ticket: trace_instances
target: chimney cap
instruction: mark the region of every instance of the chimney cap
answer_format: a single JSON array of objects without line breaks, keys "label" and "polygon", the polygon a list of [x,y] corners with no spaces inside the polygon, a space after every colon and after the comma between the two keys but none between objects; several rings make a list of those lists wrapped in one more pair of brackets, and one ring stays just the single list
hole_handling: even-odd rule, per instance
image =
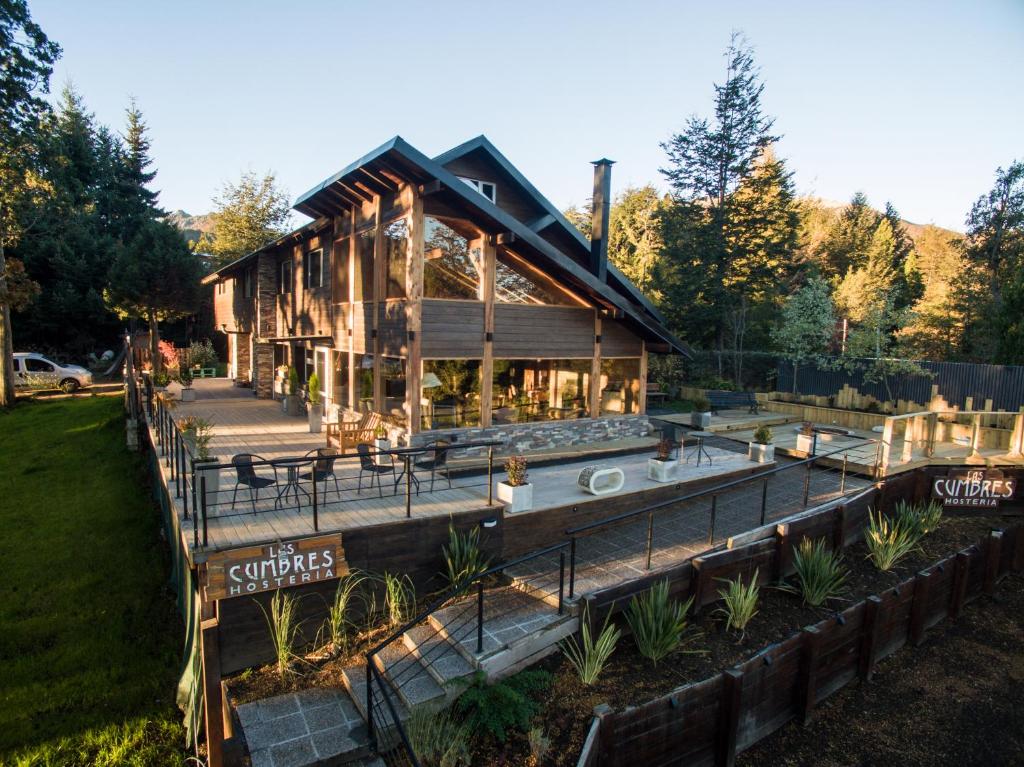
[{"label": "chimney cap", "polygon": [[615,161],[605,158],[601,158],[600,160],[592,161],[591,165],[592,164],[596,166],[603,165],[610,165],[615,164]]}]

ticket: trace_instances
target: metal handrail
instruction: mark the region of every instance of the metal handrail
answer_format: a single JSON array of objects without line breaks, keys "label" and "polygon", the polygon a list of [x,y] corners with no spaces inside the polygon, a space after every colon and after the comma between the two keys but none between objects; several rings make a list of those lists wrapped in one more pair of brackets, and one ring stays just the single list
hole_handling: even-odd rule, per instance
[{"label": "metal handrail", "polygon": [[821,459],[870,444],[875,444],[877,440],[870,439],[826,453],[811,456],[802,460],[718,485],[700,490],[605,519],[565,530],[567,536],[576,536],[580,533],[607,526],[659,510],[666,507],[712,494],[718,494],[740,485],[757,480],[762,480],[793,468],[809,464]]}]

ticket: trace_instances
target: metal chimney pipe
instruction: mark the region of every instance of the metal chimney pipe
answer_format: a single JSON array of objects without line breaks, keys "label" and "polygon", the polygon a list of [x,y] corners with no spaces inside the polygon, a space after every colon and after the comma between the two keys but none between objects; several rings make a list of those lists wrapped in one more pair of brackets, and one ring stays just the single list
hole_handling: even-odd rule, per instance
[{"label": "metal chimney pipe", "polygon": [[595,167],[592,203],[591,265],[591,270],[602,282],[606,281],[607,272],[608,238],[609,234],[611,194],[610,189],[611,167],[615,162],[605,158],[592,162]]}]

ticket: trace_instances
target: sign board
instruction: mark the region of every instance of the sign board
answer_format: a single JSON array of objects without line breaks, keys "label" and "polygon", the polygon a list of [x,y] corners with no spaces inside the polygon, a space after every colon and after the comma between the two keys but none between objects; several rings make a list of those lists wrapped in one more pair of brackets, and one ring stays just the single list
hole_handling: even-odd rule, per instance
[{"label": "sign board", "polygon": [[949,471],[946,477],[937,477],[933,480],[932,495],[942,500],[945,507],[997,508],[1001,501],[1013,499],[1016,488],[1016,479],[1004,476],[1000,469],[958,469]]},{"label": "sign board", "polygon": [[349,573],[340,534],[316,537],[212,553],[206,562],[206,600],[225,599],[338,578]]}]

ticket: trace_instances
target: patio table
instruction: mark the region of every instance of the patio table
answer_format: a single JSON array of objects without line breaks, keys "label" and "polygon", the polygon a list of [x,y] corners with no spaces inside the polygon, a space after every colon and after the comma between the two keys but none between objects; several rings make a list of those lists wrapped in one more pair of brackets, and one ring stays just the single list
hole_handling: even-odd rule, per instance
[{"label": "patio table", "polygon": [[284,505],[290,491],[294,496],[298,507],[301,512],[301,500],[298,493],[303,493],[311,504],[313,498],[308,491],[300,485],[299,478],[300,469],[313,463],[313,458],[301,457],[288,457],[273,459],[270,462],[272,466],[285,468],[288,476],[275,501],[275,509]]},{"label": "patio table", "polygon": [[420,483],[413,470],[414,466],[413,459],[432,451],[434,448],[424,447],[406,447],[404,448],[392,448],[380,451],[382,453],[397,457],[401,459],[403,463],[402,470],[396,478],[394,487],[396,491],[402,479],[408,471],[410,477],[410,481],[415,485],[417,496],[419,493]]}]

